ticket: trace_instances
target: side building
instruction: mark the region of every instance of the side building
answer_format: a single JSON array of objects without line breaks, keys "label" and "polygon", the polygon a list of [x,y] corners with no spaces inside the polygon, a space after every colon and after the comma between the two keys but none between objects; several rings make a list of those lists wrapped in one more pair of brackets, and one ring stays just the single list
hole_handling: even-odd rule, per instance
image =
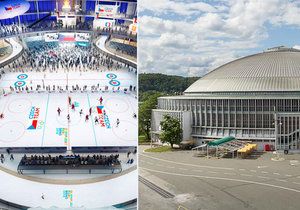
[{"label": "side building", "polygon": [[159,97],[157,109],[152,110],[152,123],[151,132],[152,140],[156,141],[159,140],[160,128],[160,123],[164,115],[168,114],[180,119],[183,131],[183,140],[195,140],[198,145],[205,143],[212,140],[222,138],[228,136],[232,136],[239,140],[251,141],[259,145],[259,149],[263,149],[267,144],[277,150],[300,150],[300,51],[292,48],[280,47],[276,47],[268,50],[262,53],[256,54],[238,59],[221,66],[207,74],[193,84],[180,96]]}]

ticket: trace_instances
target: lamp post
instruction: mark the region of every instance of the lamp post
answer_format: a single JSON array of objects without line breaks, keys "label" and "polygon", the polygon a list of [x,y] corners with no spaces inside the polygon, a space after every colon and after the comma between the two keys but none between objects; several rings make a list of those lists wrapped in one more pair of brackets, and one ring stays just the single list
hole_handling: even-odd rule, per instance
[{"label": "lamp post", "polygon": [[275,111],[274,118],[275,116],[274,123],[272,123],[275,127],[275,151],[277,151],[277,147],[278,135],[278,125],[280,125],[281,127],[282,123],[282,122],[277,119],[277,115]]}]

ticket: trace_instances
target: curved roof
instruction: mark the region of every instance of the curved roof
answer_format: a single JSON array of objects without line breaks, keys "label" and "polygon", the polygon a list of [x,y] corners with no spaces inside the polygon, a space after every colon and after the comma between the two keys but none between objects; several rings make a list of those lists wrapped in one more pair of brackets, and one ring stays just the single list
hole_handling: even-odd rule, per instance
[{"label": "curved roof", "polygon": [[224,92],[248,92],[252,91],[263,92],[292,91],[300,91],[300,51],[295,49],[277,48],[276,50],[270,49],[269,51],[241,58],[223,65],[212,71],[191,85],[184,93],[201,93]]}]

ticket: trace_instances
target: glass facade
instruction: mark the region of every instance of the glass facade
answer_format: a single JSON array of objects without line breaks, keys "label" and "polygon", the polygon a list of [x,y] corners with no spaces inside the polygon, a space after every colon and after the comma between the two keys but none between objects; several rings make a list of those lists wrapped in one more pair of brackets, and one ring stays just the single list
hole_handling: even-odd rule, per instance
[{"label": "glass facade", "polygon": [[[299,149],[300,130],[300,99],[279,99],[262,99],[264,98],[254,99],[250,96],[248,100],[245,95],[241,98],[230,99],[230,97],[223,99],[206,99],[202,97],[194,97],[190,99],[187,97],[163,97],[158,99],[158,109],[169,111],[189,111],[191,114],[192,137],[202,139],[221,138],[225,136],[233,136],[241,140],[246,140],[268,142],[272,142],[277,149]],[[275,137],[277,140],[275,144]]]}]

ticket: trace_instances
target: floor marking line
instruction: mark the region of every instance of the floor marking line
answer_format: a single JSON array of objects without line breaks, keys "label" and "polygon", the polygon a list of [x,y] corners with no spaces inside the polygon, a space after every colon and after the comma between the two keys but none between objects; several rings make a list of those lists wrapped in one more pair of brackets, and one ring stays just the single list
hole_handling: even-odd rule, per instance
[{"label": "floor marking line", "polygon": [[138,167],[141,169],[153,172],[170,175],[178,176],[193,177],[209,179],[221,180],[232,181],[241,182],[246,183],[259,185],[276,188],[289,191],[300,193],[300,190],[298,190],[291,188],[281,186],[270,184],[253,181],[237,179],[228,178],[220,177],[213,177],[197,175],[192,175],[184,174],[172,173],[161,171],[150,169],[142,167]]},{"label": "floor marking line", "polygon": [[287,180],[275,179],[277,181],[283,182],[287,182]]},{"label": "floor marking line", "polygon": [[295,184],[300,185],[300,183],[296,182],[292,182]]},{"label": "floor marking line", "polygon": [[50,93],[48,93],[48,95],[46,107],[46,112],[44,121],[44,125],[42,138],[42,142],[41,146],[43,146],[45,133],[46,123],[48,111],[48,107],[49,103]]},{"label": "floor marking line", "polygon": [[259,176],[256,177],[267,179],[269,179],[269,177]]},{"label": "floor marking line", "polygon": [[240,174],[241,176],[252,177],[254,175],[244,174]]},{"label": "floor marking line", "polygon": [[166,162],[180,165],[191,166],[205,168],[217,169],[230,170],[234,170],[234,168],[217,167],[209,166],[193,165],[195,164],[182,163],[173,161],[167,160],[162,159],[153,157],[143,154],[138,154],[141,156],[147,157],[153,159]]},{"label": "floor marking line", "polygon": [[275,175],[281,175],[278,173],[272,173]]},{"label": "floor marking line", "polygon": [[226,175],[237,175],[234,173],[223,173]]},{"label": "floor marking line", "polygon": [[[95,130],[93,122],[92,116],[90,116],[90,120],[92,125],[94,135],[94,139],[96,146],[98,146],[97,141]],[[89,98],[89,94],[87,93],[88,102],[89,108],[91,108],[90,99]]]},{"label": "floor marking line", "polygon": [[184,168],[183,168],[179,168],[179,170],[189,170]]}]

